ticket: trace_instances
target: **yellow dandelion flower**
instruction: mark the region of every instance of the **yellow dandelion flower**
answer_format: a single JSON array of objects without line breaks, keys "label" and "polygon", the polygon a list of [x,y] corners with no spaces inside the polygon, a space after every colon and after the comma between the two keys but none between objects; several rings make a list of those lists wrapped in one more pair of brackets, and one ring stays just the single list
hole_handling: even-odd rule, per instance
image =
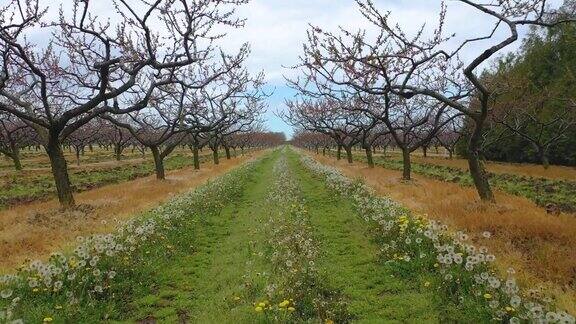
[{"label": "yellow dandelion flower", "polygon": [[255,306],[255,311],[258,312],[262,312],[263,311],[263,307],[257,306],[256,308]]},{"label": "yellow dandelion flower", "polygon": [[288,307],[287,309],[292,312],[296,310],[295,309],[294,307]]},{"label": "yellow dandelion flower", "polygon": [[57,305],[56,304],[55,309],[62,309],[63,307],[61,305]]},{"label": "yellow dandelion flower", "polygon": [[280,304],[279,302],[279,307],[283,307],[282,308],[286,307],[291,303],[287,300],[282,301]]},{"label": "yellow dandelion flower", "polygon": [[430,286],[430,282],[426,281],[424,284],[425,287],[429,287]]},{"label": "yellow dandelion flower", "polygon": [[234,299],[236,301],[240,300],[241,298],[239,296],[235,296]]},{"label": "yellow dandelion flower", "polygon": [[509,306],[505,307],[506,311],[509,312],[513,312],[516,310],[513,308],[514,307]]},{"label": "yellow dandelion flower", "polygon": [[37,292],[40,290],[37,288],[33,288],[32,290],[33,292]]},{"label": "yellow dandelion flower", "polygon": [[266,304],[265,302],[261,302],[256,306],[263,308],[267,305]]},{"label": "yellow dandelion flower", "polygon": [[330,319],[326,319],[325,322],[325,324],[334,324],[334,321]]},{"label": "yellow dandelion flower", "polygon": [[53,318],[48,316],[44,318],[43,321],[43,322],[47,323],[45,322],[52,322],[53,320]]},{"label": "yellow dandelion flower", "polygon": [[485,299],[491,299],[492,297],[493,296],[489,293],[486,293],[483,295]]}]

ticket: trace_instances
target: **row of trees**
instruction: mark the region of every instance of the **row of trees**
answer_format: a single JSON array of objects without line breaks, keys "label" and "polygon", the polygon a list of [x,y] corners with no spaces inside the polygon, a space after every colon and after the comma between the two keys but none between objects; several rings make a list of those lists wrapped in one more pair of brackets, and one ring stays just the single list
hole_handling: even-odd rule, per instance
[{"label": "row of trees", "polygon": [[504,0],[492,2],[461,0],[457,2],[486,21],[493,21],[493,28],[462,39],[444,32],[448,12],[445,4],[441,5],[437,27],[429,31],[424,25],[412,36],[405,27],[392,22],[392,14],[381,10],[370,0],[356,0],[360,11],[378,33],[370,38],[365,30],[355,32],[340,28],[337,34],[314,26],[310,29],[299,64],[294,68],[300,71],[300,77],[288,79],[288,84],[299,93],[294,100],[287,101],[288,110],[281,116],[288,122],[301,130],[319,133],[333,141],[339,150],[344,149],[352,163],[350,151],[355,144],[365,148],[370,164],[370,146],[379,141],[392,140],[403,152],[405,180],[410,178],[410,152],[422,147],[429,147],[433,140],[456,143],[462,132],[467,131],[466,153],[470,172],[481,200],[495,201],[481,158],[488,118],[495,105],[496,89],[490,79],[477,72],[501,51],[519,40],[519,27],[534,26],[549,28],[574,22],[574,1],[568,1],[559,9],[550,8],[545,0]]},{"label": "row of trees", "polygon": [[[170,129],[163,129],[161,134],[156,130],[149,128],[137,128],[129,123],[129,128],[120,126],[103,118],[97,118],[83,126],[73,133],[62,142],[63,148],[67,148],[75,154],[77,165],[80,165],[80,157],[85,154],[86,149],[93,151],[95,147],[105,150],[110,151],[113,158],[120,161],[126,149],[131,148],[133,153],[136,149],[143,155],[150,150],[154,159],[157,178],[161,180],[165,179],[164,160],[175,148],[180,147],[184,148],[188,147],[193,154],[193,164],[195,169],[200,169],[200,159],[199,152],[208,147],[211,149],[214,163],[219,164],[219,150],[224,149],[227,159],[231,158],[231,148],[237,156],[238,148],[243,155],[246,148],[263,148],[278,145],[285,141],[284,133],[267,132],[257,124],[243,130],[236,128],[237,132],[230,129],[220,133],[217,129],[202,133],[196,132],[181,132]],[[16,170],[23,170],[20,156],[23,149],[27,149],[36,151],[41,150],[42,144],[33,129],[17,118],[6,115],[0,122],[0,153],[11,159]],[[160,156],[159,152],[165,153]]]},{"label": "row of trees", "polygon": [[[236,17],[237,7],[246,4],[249,0],[119,0],[103,3],[86,0],[75,0],[55,13],[40,0],[9,0],[0,9],[0,111],[6,126],[2,125],[2,149],[17,160],[17,148],[32,138],[43,146],[50,160],[60,203],[65,209],[75,205],[62,147],[65,142],[81,150],[96,133],[106,133],[114,143],[117,156],[128,142],[135,141],[152,151],[159,179],[164,177],[162,160],[178,145],[187,139],[196,150],[206,144],[215,151],[221,145],[226,147],[232,135],[252,130],[264,108],[263,74],[252,75],[243,67],[250,50],[246,43],[234,54],[226,53],[217,45],[225,37],[227,29],[243,27],[244,20]],[[99,17],[96,10],[104,10],[106,17]],[[104,124],[109,130],[100,132]],[[24,135],[33,132],[33,136]]]}]

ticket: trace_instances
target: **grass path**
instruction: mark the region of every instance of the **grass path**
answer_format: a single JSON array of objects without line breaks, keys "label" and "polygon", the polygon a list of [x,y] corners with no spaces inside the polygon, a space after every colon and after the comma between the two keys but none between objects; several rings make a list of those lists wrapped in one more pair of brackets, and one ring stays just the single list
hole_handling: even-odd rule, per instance
[{"label": "grass path", "polygon": [[263,204],[271,171],[271,166],[277,155],[264,160],[254,172],[241,197],[229,206],[225,206],[219,215],[199,220],[198,225],[190,236],[192,253],[174,259],[171,263],[162,265],[161,271],[157,275],[159,287],[151,293],[137,299],[134,303],[135,311],[132,320],[154,323],[159,322],[228,323],[240,322],[245,323],[253,322],[252,295],[263,289],[264,277],[248,289],[245,284],[245,275],[248,267],[257,269],[263,274],[266,264],[258,264],[258,258],[252,258],[256,245],[267,238],[258,236],[257,228],[265,212]]},{"label": "grass path", "polygon": [[[171,262],[158,268],[155,289],[134,301],[131,320],[147,323],[166,322],[217,323],[270,323],[263,315],[254,312],[253,303],[264,297],[266,285],[270,282],[271,269],[265,258],[258,257],[259,252],[265,250],[268,240],[265,231],[258,230],[269,216],[272,206],[266,206],[266,197],[273,179],[272,166],[280,153],[265,160],[255,171],[242,196],[216,216],[200,220],[194,232],[190,233],[192,253],[173,258]],[[365,323],[402,322],[438,322],[432,295],[419,284],[395,277],[392,270],[378,260],[378,247],[370,238],[369,228],[354,211],[350,202],[329,192],[321,181],[315,178],[301,166],[295,153],[289,152],[290,166],[297,178],[309,212],[313,232],[321,252],[318,264],[323,280],[323,285],[343,294],[353,321]]]},{"label": "grass path", "polygon": [[395,278],[393,272],[378,260],[378,246],[372,241],[368,226],[355,212],[350,202],[328,191],[323,183],[314,177],[300,166],[295,155],[291,154],[291,163],[299,178],[302,191],[307,201],[307,208],[323,254],[319,262],[319,267],[329,281],[328,285],[335,289],[341,290],[349,300],[349,311],[353,318],[361,322],[379,323],[386,322],[437,322],[431,293],[423,291],[418,284]]}]

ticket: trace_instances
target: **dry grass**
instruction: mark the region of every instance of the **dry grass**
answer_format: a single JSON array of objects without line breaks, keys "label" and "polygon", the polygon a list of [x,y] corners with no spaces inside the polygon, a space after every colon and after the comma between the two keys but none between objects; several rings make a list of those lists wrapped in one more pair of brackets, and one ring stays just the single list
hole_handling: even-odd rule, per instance
[{"label": "dry grass", "polygon": [[208,163],[202,165],[201,170],[197,171],[190,168],[167,172],[167,181],[157,181],[154,175],[119,184],[111,185],[80,193],[75,195],[77,203],[82,206],[85,212],[63,213],[58,211],[58,202],[54,200],[18,206],[7,210],[0,211],[0,269],[7,271],[21,264],[27,259],[45,258],[49,253],[70,247],[77,236],[108,232],[113,229],[113,219],[121,220],[130,218],[138,213],[151,208],[165,201],[172,196],[191,189],[205,182],[209,179],[222,174],[239,165],[257,153],[228,160],[223,159],[218,167]]},{"label": "dry grass", "polygon": [[370,169],[363,163],[348,164],[331,158],[315,155],[320,162],[339,167],[348,177],[361,177],[379,193],[387,195],[416,212],[449,225],[454,230],[463,229],[471,233],[489,231],[494,234],[492,238],[477,243],[486,246],[498,256],[500,270],[505,271],[510,265],[517,270],[520,282],[528,286],[540,286],[557,297],[558,303],[572,313],[576,313],[576,218],[574,214],[555,216],[548,215],[544,210],[527,199],[496,191],[497,205],[480,203],[474,189],[415,175],[413,182],[407,183],[400,180],[401,172],[380,168]]},{"label": "dry grass", "polygon": [[[558,179],[576,181],[576,168],[574,167],[552,165],[548,169],[544,169],[541,165],[526,163],[508,163],[489,161],[485,165],[489,172],[504,174],[516,174],[534,177],[539,177],[553,179]],[[420,154],[414,152],[411,157],[413,162],[418,163],[426,163],[445,166],[462,169],[463,170],[468,170],[468,160],[457,158],[450,159],[440,156],[428,154],[428,157],[424,157]],[[391,152],[389,153],[399,157],[399,153]]]}]

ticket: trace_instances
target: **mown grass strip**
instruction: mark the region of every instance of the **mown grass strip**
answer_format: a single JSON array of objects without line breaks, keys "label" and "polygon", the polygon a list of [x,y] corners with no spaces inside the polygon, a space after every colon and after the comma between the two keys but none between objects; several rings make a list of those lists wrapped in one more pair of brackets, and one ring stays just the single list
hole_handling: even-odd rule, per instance
[{"label": "mown grass strip", "polygon": [[374,234],[369,225],[358,216],[351,202],[327,189],[323,179],[313,175],[301,166],[295,153],[290,152],[290,162],[301,185],[302,193],[306,200],[306,206],[309,211],[311,223],[320,246],[321,254],[318,265],[325,278],[329,280],[328,285],[342,291],[346,299],[351,317],[354,322],[382,323],[393,322],[438,322],[438,311],[432,291],[424,287],[422,282],[398,278],[397,272],[388,265],[382,263],[379,256],[380,248],[373,238]]}]

